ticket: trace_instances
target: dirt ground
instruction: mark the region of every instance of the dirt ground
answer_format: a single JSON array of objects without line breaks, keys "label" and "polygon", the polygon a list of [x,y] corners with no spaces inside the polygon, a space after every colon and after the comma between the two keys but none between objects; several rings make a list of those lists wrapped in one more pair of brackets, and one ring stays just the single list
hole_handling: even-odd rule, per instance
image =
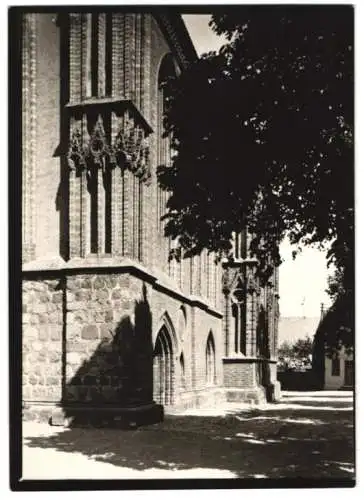
[{"label": "dirt ground", "polygon": [[317,392],[284,392],[280,403],[251,407],[231,403],[217,409],[193,410],[166,417],[163,423],[130,430],[52,427],[44,424],[24,422],[23,427],[23,479],[102,479],[247,478],[354,478],[353,396],[351,392],[337,391],[321,391]]}]

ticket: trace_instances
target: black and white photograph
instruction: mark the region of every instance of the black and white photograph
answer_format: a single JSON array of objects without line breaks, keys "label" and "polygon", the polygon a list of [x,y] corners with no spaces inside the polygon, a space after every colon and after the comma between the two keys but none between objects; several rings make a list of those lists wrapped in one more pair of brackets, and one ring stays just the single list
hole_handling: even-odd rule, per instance
[{"label": "black and white photograph", "polygon": [[49,490],[102,489],[147,489],[157,481],[161,488],[273,488],[352,487],[356,485],[355,424],[354,91],[354,5],[334,4],[136,5],[75,5],[9,6],[9,172],[10,486],[12,490]]}]

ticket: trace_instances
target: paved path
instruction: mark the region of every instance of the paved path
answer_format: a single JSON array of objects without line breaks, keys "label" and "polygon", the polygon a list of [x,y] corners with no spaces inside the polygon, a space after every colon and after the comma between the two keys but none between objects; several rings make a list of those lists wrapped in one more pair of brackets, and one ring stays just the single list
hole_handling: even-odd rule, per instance
[{"label": "paved path", "polygon": [[284,392],[281,403],[253,407],[231,404],[212,410],[190,410],[178,415],[168,416],[163,423],[127,431],[113,429],[63,428],[25,422],[23,426],[23,479],[97,479],[204,478],[352,478],[354,474],[353,457],[354,453],[353,432],[353,398],[351,392],[323,391],[317,392]]}]

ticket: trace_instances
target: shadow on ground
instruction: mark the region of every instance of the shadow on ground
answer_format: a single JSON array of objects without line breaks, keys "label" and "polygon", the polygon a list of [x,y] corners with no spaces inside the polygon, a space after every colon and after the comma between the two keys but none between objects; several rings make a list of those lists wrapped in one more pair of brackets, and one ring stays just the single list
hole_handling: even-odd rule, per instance
[{"label": "shadow on ground", "polygon": [[237,478],[354,478],[353,410],[351,398],[332,398],[328,401],[315,396],[315,408],[308,409],[303,405],[296,409],[297,396],[292,397],[293,408],[289,408],[290,398],[286,396],[281,403],[260,408],[240,410],[234,409],[222,416],[185,415],[167,416],[165,422],[129,431],[110,429],[70,428],[49,436],[24,435],[24,444],[29,448],[47,448],[69,453],[78,452],[93,460],[140,471],[151,469],[170,471],[197,469],[214,469],[224,471],[229,471]]}]

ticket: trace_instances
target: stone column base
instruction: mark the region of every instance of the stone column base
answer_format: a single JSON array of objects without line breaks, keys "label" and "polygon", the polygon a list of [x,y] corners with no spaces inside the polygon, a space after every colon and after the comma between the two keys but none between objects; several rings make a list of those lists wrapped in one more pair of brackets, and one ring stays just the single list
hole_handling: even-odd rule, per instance
[{"label": "stone column base", "polygon": [[270,384],[266,387],[266,398],[267,402],[276,402],[280,400],[281,394],[281,385],[279,381],[275,381]]},{"label": "stone column base", "polygon": [[49,424],[55,426],[80,427],[84,426],[105,427],[130,428],[135,428],[144,425],[153,424],[163,421],[164,415],[163,406],[153,403],[148,404],[138,405],[127,407],[121,407],[110,405],[97,406],[84,404],[85,405],[64,405],[53,410],[49,420]]}]

